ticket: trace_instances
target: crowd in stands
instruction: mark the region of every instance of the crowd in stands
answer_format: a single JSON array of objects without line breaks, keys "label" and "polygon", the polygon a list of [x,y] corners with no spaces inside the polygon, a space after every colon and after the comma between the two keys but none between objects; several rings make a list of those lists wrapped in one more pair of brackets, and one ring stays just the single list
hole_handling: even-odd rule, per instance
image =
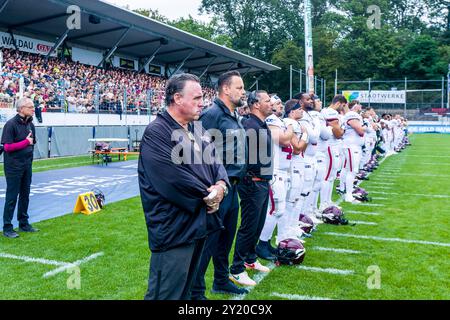
[{"label": "crowd in stands", "polygon": [[[105,113],[131,113],[148,114],[148,112],[155,114],[164,108],[166,78],[153,75],[120,68],[112,68],[106,69],[51,57],[46,61],[45,56],[2,48],[3,56],[3,64],[0,73],[0,103],[11,103],[20,93],[19,77],[22,76],[24,80],[24,96],[29,97],[34,101],[37,111],[48,112],[96,113],[99,111]],[[206,107],[211,104],[216,94],[214,89],[204,87],[204,102]],[[96,95],[98,87],[98,105],[96,101]],[[126,99],[126,106],[123,104]]]}]

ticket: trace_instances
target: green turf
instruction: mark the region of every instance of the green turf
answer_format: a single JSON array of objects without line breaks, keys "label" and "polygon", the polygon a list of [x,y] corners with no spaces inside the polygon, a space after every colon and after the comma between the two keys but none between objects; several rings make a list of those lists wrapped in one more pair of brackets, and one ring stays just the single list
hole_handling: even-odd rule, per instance
[{"label": "green turf", "polygon": [[[413,146],[401,153],[388,158],[362,185],[375,197],[382,197],[388,200],[373,200],[374,204],[383,204],[383,207],[364,207],[359,205],[343,204],[344,210],[350,210],[381,213],[377,216],[345,213],[350,220],[375,222],[379,225],[334,226],[322,224],[312,238],[306,241],[306,256],[303,266],[349,270],[355,271],[353,275],[339,275],[300,270],[293,267],[277,267],[247,295],[245,299],[278,299],[273,293],[337,299],[450,299],[450,247],[338,237],[324,234],[326,232],[429,241],[449,244],[450,208],[450,135],[427,135],[412,136]],[[139,197],[107,205],[102,212],[91,216],[69,215],[35,224],[42,230],[37,234],[21,234],[21,238],[13,240],[0,237],[0,252],[4,253],[71,262],[101,251],[104,255],[81,266],[81,290],[71,290],[67,288],[67,282],[71,274],[61,273],[45,280],[42,275],[56,267],[0,258],[0,299],[142,299],[147,285],[149,254],[145,224]],[[370,266],[376,266],[380,269],[381,289],[368,289],[367,284],[370,275],[367,271]],[[358,250],[361,254],[348,254],[318,251],[313,248],[320,247]],[[206,278],[207,288],[212,286],[212,269],[210,265]],[[215,299],[230,299],[234,297],[225,295],[211,295],[208,290],[207,297]],[[391,190],[379,189],[379,183],[394,183],[385,187]],[[392,175],[385,171],[396,171]],[[440,199],[431,195],[441,195]]]},{"label": "green turf", "polygon": [[[33,165],[33,172],[40,172],[52,170],[69,168],[85,166],[92,165],[92,157],[89,155],[81,155],[83,156],[66,157],[54,158],[38,160],[34,160]],[[136,155],[131,155],[127,157],[127,160],[135,160],[139,157]],[[3,163],[0,163],[0,176],[4,176]],[[113,156],[113,161],[117,161],[117,156]],[[93,163],[97,163],[96,159]]]}]

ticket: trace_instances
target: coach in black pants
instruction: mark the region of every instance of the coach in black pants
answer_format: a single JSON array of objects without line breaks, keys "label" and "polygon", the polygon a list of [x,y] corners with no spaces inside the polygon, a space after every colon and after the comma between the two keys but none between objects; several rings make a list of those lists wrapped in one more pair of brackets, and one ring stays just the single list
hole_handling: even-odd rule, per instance
[{"label": "coach in black pants", "polygon": [[271,157],[272,159],[272,140],[270,131],[264,120],[272,114],[269,95],[264,91],[254,91],[249,95],[248,102],[251,112],[249,116],[243,123],[248,138],[247,169],[246,175],[238,187],[239,194],[241,199],[241,225],[237,234],[233,263],[230,269],[230,279],[237,284],[248,286],[253,286],[257,284],[250,278],[245,270],[250,269],[265,272],[271,271],[266,267],[261,265],[257,260],[256,249],[256,245],[264,225],[268,207],[270,183],[273,171]]},{"label": "coach in black pants", "polygon": [[192,298],[198,300],[205,300],[205,274],[212,256],[214,266],[214,280],[212,288],[212,293],[245,294],[247,290],[239,287],[229,280],[229,254],[235,237],[239,210],[239,205],[237,185],[245,173],[246,138],[245,131],[240,121],[236,109],[241,106],[245,97],[244,83],[239,72],[231,71],[219,76],[218,85],[219,94],[212,105],[200,118],[203,127],[215,137],[216,150],[225,167],[231,186],[221,205],[218,213],[223,223],[224,229],[208,236],[193,289]]},{"label": "coach in black pants", "polygon": [[180,74],[172,77],[168,82],[166,88],[166,98],[167,110],[148,125],[143,136],[138,167],[140,193],[148,231],[149,248],[152,252],[147,294],[144,299],[155,300],[190,300],[192,285],[195,278],[206,237],[211,233],[223,228],[217,212],[224,195],[229,187],[229,183],[225,169],[214,157],[214,147],[209,154],[202,151],[215,146],[203,136],[203,129],[194,128],[193,120],[198,120],[203,106],[203,94],[198,77],[190,74]]},{"label": "coach in black pants", "polygon": [[13,230],[12,220],[18,197],[19,197],[18,210],[17,216],[19,223],[19,230],[23,232],[34,232],[38,231],[29,224],[29,217],[28,212],[30,188],[32,176],[32,166],[34,146],[36,142],[35,133],[35,128],[32,122],[34,111],[34,106],[33,101],[27,98],[22,98],[17,101],[17,110],[18,114],[7,122],[3,129],[1,141],[4,149],[4,170],[7,186],[3,218],[3,236],[10,238],[16,238],[20,236]]}]

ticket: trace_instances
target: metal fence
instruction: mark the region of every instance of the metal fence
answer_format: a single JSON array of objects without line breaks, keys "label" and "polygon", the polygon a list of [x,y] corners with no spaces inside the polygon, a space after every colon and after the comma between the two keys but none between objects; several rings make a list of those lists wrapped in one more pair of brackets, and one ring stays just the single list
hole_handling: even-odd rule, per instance
[{"label": "metal fence", "polygon": [[370,79],[362,81],[346,81],[338,80],[336,76],[334,88],[334,94],[342,93],[342,91],[353,90],[362,90],[370,92],[376,90],[385,90],[389,91],[404,90],[406,94],[405,104],[379,103],[371,103],[369,99],[368,105],[377,109],[399,113],[403,113],[405,116],[424,117],[436,113],[434,110],[439,109],[440,116],[446,116],[444,109],[448,108],[448,84],[444,77],[439,80],[414,80],[406,78],[401,80],[376,80]]}]

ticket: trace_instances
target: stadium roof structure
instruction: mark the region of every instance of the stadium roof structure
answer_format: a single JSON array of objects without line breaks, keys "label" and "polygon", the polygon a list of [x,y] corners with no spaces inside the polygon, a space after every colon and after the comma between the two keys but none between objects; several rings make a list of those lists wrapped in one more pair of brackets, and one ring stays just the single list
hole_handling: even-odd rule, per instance
[{"label": "stadium roof structure", "polygon": [[[215,75],[230,70],[237,70],[244,74],[258,72],[268,72],[281,69],[276,66],[249,56],[165,24],[103,1],[92,0],[0,0],[0,28],[14,34],[31,35],[38,36],[42,40],[49,40],[55,43],[54,50],[65,41],[70,44],[103,50],[105,61],[114,54],[119,54],[141,59],[142,64],[146,65],[151,62],[167,66],[174,70],[173,74],[182,69],[203,76],[207,74]],[[67,8],[72,5],[77,5],[81,10],[81,29],[68,30],[66,22],[72,12],[67,13]]]}]

